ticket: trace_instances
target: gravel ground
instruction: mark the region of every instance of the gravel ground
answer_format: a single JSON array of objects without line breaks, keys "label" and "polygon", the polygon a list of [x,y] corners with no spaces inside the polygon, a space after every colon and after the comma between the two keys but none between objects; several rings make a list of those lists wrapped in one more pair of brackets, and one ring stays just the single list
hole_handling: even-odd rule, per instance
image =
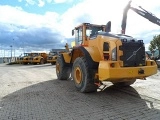
[{"label": "gravel ground", "polygon": [[0,120],[160,120],[160,74],[159,72],[155,75],[148,77],[147,80],[137,80],[131,87],[121,88],[117,88],[110,83],[107,82],[107,88],[104,90],[96,93],[92,93],[86,94],[76,91],[73,81],[69,80],[65,81],[61,81],[56,79],[55,66],[49,64],[41,65],[10,65],[0,64]]}]

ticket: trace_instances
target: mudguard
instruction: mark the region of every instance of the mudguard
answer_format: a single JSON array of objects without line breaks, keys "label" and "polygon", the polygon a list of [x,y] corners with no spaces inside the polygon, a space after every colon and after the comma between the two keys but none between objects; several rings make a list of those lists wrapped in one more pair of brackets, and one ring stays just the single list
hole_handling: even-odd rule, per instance
[{"label": "mudguard", "polygon": [[101,59],[101,57],[99,51],[96,47],[89,47],[77,46],[79,47],[74,47],[74,48],[71,53],[71,61],[70,61],[72,64],[77,57],[85,56],[86,59],[90,68],[93,69],[97,69],[99,64],[99,62]]}]

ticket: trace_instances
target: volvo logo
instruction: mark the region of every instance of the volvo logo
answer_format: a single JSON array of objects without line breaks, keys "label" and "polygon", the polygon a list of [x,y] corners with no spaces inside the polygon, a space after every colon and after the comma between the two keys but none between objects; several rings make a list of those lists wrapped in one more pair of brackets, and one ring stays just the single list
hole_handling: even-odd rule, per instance
[{"label": "volvo logo", "polygon": [[127,61],[132,58],[132,57],[136,55],[136,54],[141,48],[140,46],[140,48],[133,52],[133,53],[127,60]]},{"label": "volvo logo", "polygon": [[135,51],[134,50],[133,55],[136,55],[137,51]]}]

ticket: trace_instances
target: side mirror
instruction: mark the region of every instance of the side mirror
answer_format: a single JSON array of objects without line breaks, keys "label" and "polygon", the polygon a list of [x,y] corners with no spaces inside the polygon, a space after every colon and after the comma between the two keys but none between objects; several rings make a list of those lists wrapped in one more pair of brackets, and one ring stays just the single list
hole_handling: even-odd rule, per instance
[{"label": "side mirror", "polygon": [[72,31],[72,37],[74,34],[74,28]]},{"label": "side mirror", "polygon": [[106,24],[105,31],[106,32],[110,32],[111,30],[111,21],[110,21]]}]

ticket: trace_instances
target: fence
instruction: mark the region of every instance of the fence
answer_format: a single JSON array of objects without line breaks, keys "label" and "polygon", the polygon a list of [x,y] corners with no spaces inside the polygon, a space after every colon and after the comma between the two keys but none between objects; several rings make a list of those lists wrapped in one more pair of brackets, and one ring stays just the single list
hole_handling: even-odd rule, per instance
[{"label": "fence", "polygon": [[3,63],[8,63],[16,61],[18,57],[12,57],[12,60],[11,57],[0,57],[0,64]]}]

